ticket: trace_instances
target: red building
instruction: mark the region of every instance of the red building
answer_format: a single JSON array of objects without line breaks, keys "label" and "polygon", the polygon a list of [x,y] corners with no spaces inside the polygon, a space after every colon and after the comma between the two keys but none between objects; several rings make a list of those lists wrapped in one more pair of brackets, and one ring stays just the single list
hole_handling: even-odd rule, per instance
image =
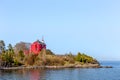
[{"label": "red building", "polygon": [[30,52],[35,54],[39,54],[40,52],[43,48],[46,49],[46,44],[45,44],[43,39],[42,41],[36,40],[38,41],[33,42],[30,47]]}]

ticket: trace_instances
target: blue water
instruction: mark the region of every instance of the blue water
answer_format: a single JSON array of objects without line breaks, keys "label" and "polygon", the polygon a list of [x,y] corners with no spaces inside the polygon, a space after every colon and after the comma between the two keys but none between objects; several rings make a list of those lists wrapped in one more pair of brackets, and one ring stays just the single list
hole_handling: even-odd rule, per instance
[{"label": "blue water", "polygon": [[58,69],[34,69],[18,70],[0,70],[0,80],[120,80],[120,61],[104,61],[100,62],[101,64],[102,65],[107,66],[105,65],[109,66],[113,66],[113,68],[89,68],[83,69],[79,68],[73,69],[75,68]]}]

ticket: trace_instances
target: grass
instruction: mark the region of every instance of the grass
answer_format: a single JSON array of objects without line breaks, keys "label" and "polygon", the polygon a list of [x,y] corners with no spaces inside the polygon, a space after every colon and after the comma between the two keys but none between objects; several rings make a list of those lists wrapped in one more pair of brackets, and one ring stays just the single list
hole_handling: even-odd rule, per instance
[{"label": "grass", "polygon": [[20,65],[29,66],[35,66],[33,65],[38,66],[47,66],[45,65],[50,66],[61,66],[76,65],[80,64],[82,65],[88,63],[94,64],[98,64],[98,61],[93,58],[92,57],[85,54],[81,54],[79,51],[77,55],[72,55],[71,53],[66,55],[56,55],[50,50],[43,50],[37,55],[33,54],[35,53],[30,53],[26,55],[24,55],[23,51],[20,51],[18,54],[10,52],[11,51],[5,51],[4,53],[0,54],[0,63],[2,64],[6,64],[4,65],[0,65],[6,67],[7,65],[10,66],[22,66]]}]

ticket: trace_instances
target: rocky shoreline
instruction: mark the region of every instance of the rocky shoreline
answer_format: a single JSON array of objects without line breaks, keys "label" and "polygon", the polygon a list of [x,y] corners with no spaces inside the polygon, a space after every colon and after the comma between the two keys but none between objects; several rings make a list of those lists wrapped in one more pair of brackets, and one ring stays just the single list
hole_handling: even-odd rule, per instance
[{"label": "rocky shoreline", "polygon": [[11,70],[24,69],[55,69],[68,68],[112,68],[112,66],[101,66],[98,64],[88,64],[78,65],[74,65],[70,64],[72,65],[62,66],[26,66],[12,67],[0,67],[0,70]]}]

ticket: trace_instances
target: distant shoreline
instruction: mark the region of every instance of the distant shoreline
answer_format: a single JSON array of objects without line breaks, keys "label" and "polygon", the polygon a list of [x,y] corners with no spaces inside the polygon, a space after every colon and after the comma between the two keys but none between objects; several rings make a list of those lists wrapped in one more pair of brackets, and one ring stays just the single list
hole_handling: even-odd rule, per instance
[{"label": "distant shoreline", "polygon": [[61,66],[30,66],[24,67],[26,66],[13,67],[0,67],[0,70],[13,70],[26,69],[55,69],[68,68],[112,68],[112,66],[101,66],[98,64],[85,64],[83,65],[75,65]]}]

